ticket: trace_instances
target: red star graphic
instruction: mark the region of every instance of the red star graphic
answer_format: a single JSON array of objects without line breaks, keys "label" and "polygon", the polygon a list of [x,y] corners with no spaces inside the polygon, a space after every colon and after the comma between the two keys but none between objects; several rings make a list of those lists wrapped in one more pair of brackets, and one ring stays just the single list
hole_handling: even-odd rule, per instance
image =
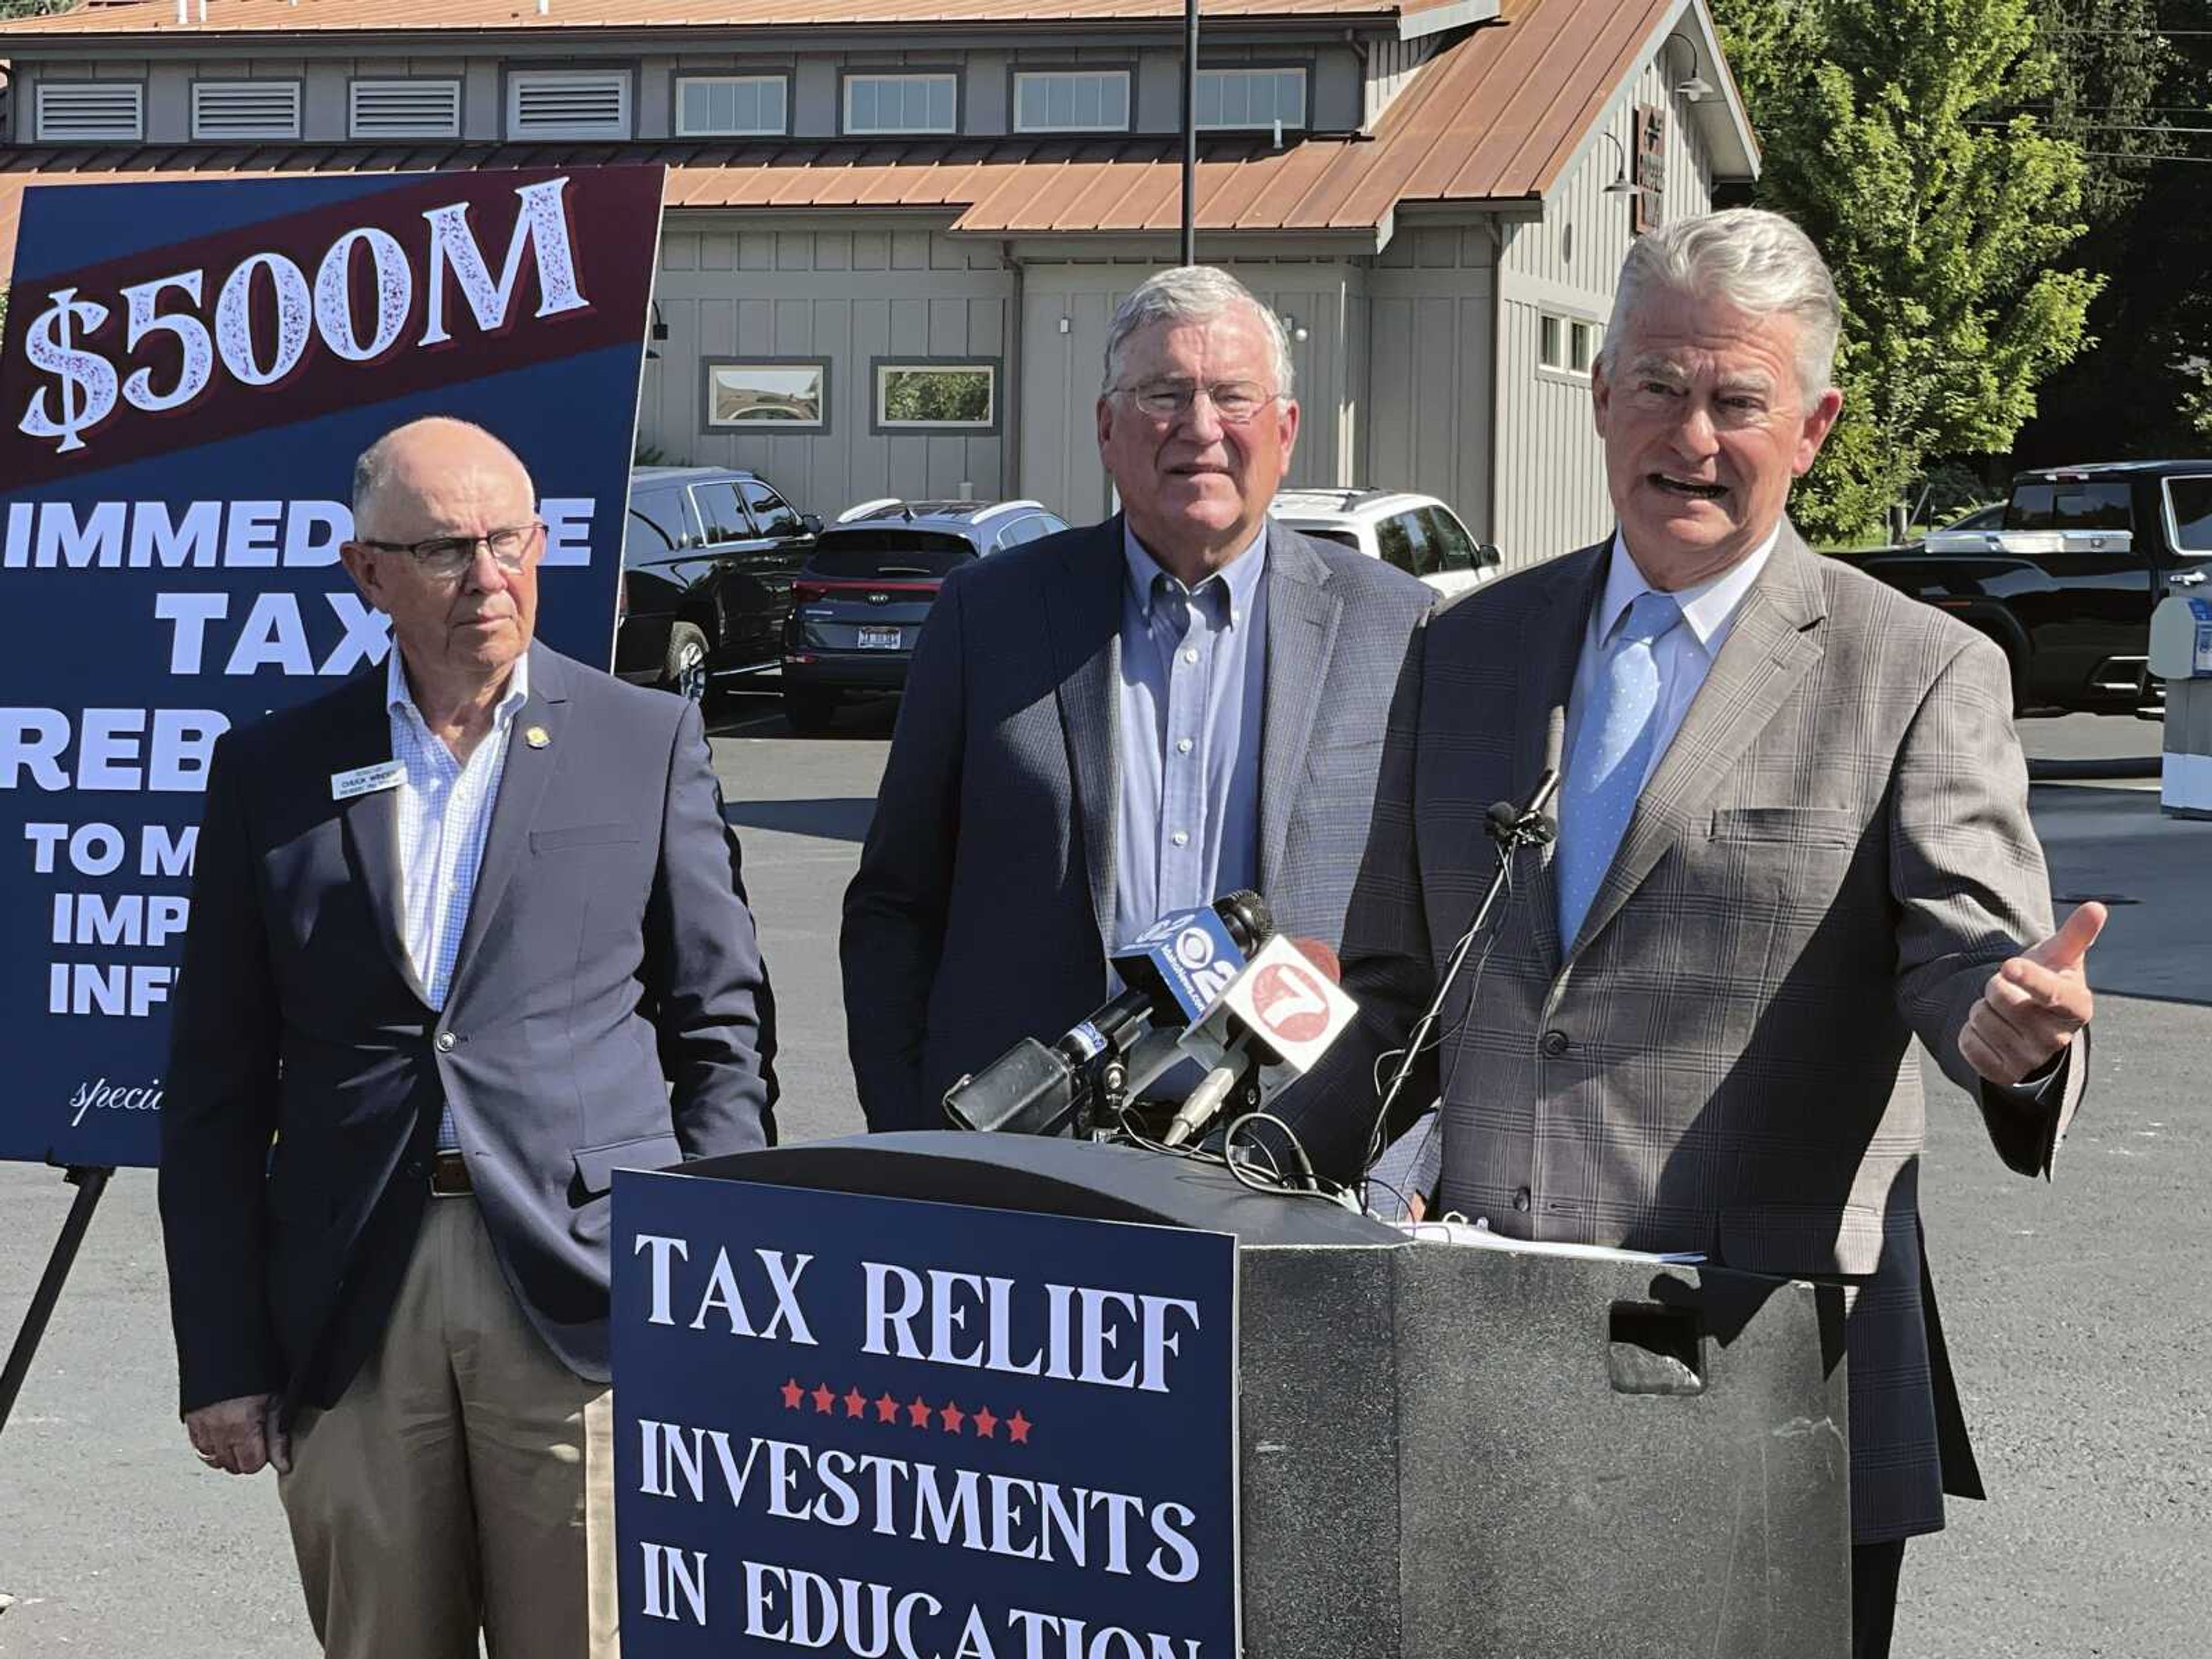
[{"label": "red star graphic", "polygon": [[1018,1407],[1017,1412],[1006,1421],[1012,1440],[1016,1443],[1027,1443],[1030,1430],[1033,1425]]},{"label": "red star graphic", "polygon": [[939,1413],[945,1431],[957,1435],[967,1414],[963,1413],[955,1402],[949,1402]]},{"label": "red star graphic", "polygon": [[785,1407],[793,1410],[799,1409],[803,1391],[793,1378],[781,1387],[780,1391],[782,1396]]},{"label": "red star graphic", "polygon": [[891,1424],[896,1421],[900,1408],[899,1402],[887,1392],[874,1401],[879,1424]]},{"label": "red star graphic", "polygon": [[819,1414],[828,1414],[831,1412],[836,1397],[825,1384],[818,1384],[811,1396],[814,1403],[816,1412]]},{"label": "red star graphic", "polygon": [[986,1407],[971,1413],[970,1418],[979,1437],[988,1439],[994,1438],[995,1429],[1000,1419]]},{"label": "red star graphic", "polygon": [[915,1428],[927,1428],[934,1412],[918,1396],[908,1408],[910,1425]]},{"label": "red star graphic", "polygon": [[865,1397],[854,1387],[843,1398],[847,1418],[851,1419],[862,1418],[867,1402]]}]

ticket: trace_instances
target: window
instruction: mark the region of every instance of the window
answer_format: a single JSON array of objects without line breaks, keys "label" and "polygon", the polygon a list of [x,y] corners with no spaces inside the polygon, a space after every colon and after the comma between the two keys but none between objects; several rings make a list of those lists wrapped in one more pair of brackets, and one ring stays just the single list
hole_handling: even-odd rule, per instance
[{"label": "window", "polygon": [[874,417],[878,429],[993,430],[996,425],[995,392],[997,369],[996,363],[878,361],[873,365],[875,386]]},{"label": "window", "polygon": [[194,140],[296,139],[301,136],[301,83],[295,82],[196,82],[191,86],[191,133]]},{"label": "window", "polygon": [[1476,547],[1471,537],[1454,514],[1440,507],[1420,509],[1428,529],[1439,568],[1449,570],[1473,570],[1478,567]]},{"label": "window", "polygon": [[1374,526],[1379,556],[1386,562],[1409,575],[1420,576],[1429,574],[1431,560],[1425,529],[1413,514],[1401,514],[1378,520]]},{"label": "window", "polygon": [[829,422],[827,393],[829,363],[823,360],[709,360],[705,365],[705,404],[702,424],[708,429],[773,428],[781,430],[828,430]]},{"label": "window", "polygon": [[1571,371],[1578,374],[1589,374],[1591,371],[1596,349],[1598,331],[1595,325],[1586,321],[1577,320],[1571,322],[1569,330],[1570,349],[1569,362]]},{"label": "window", "polygon": [[2177,550],[2196,553],[2212,552],[2212,475],[2167,478],[2165,487],[2173,531],[2173,545]]},{"label": "window", "polygon": [[1017,516],[1000,531],[993,544],[993,550],[1005,550],[1042,538],[1051,531],[1049,522],[1042,514],[1027,513]]},{"label": "window", "polygon": [[1130,125],[1130,76],[1127,71],[1023,72],[1015,76],[1015,130],[1018,132],[1043,133],[1103,131],[1125,131]]},{"label": "window", "polygon": [[684,520],[681,492],[671,487],[641,492],[632,498],[625,550],[626,562],[663,558],[684,547],[687,535]]},{"label": "window", "polygon": [[957,131],[957,75],[942,74],[848,74],[844,83],[844,132],[854,135],[949,134]]},{"label": "window", "polygon": [[1200,130],[1270,129],[1279,124],[1285,128],[1303,128],[1306,120],[1306,71],[1302,69],[1200,70],[1195,90],[1196,125]]},{"label": "window", "polygon": [[2026,483],[2016,486],[2006,514],[2005,528],[2014,531],[2130,531],[2132,526],[2129,486],[2124,483],[2091,483],[2063,481]]},{"label": "window", "polygon": [[350,83],[349,102],[349,133],[355,139],[424,138],[459,138],[461,130],[461,83],[457,80],[361,80]]},{"label": "window", "polygon": [[677,131],[679,137],[782,136],[787,131],[787,86],[781,76],[683,76],[677,81]]},{"label": "window", "polygon": [[756,533],[739,499],[734,481],[720,481],[691,486],[694,506],[704,527],[705,539],[713,544],[751,539]]},{"label": "window", "polygon": [[739,480],[738,488],[762,535],[773,538],[786,538],[805,534],[800,515],[770,487],[758,479]]},{"label": "window", "polygon": [[1540,314],[1539,363],[1543,368],[1577,378],[1589,378],[1602,338],[1602,327],[1590,320],[1545,313]]},{"label": "window", "polygon": [[533,70],[512,73],[507,84],[507,128],[509,138],[628,138],[630,135],[630,76],[626,70]]},{"label": "window", "polygon": [[36,139],[49,142],[140,141],[143,136],[144,87],[136,82],[40,83],[36,86],[33,125]]},{"label": "window", "polygon": [[2057,527],[2063,531],[2130,531],[2132,527],[2131,495],[2130,486],[2124,483],[2092,483],[2061,489],[2056,502]]}]

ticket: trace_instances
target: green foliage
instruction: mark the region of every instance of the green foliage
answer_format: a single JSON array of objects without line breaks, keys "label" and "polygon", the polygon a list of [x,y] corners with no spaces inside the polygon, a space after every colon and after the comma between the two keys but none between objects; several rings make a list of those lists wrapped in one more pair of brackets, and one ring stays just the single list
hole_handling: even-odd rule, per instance
[{"label": "green foliage", "polygon": [[2146,181],[2145,161],[2173,152],[2173,139],[2158,118],[2159,88],[2173,56],[2170,43],[2160,33],[2155,0],[2039,0],[2039,25],[2051,52],[2051,82],[2045,103],[2050,131],[2078,144],[2085,158],[2082,212],[2094,234],[2103,234],[2124,222],[2141,198]]},{"label": "green foliage", "polygon": [[1793,494],[1792,514],[1810,535],[1842,539],[1871,531],[1934,457],[2002,451],[2035,409],[2035,386],[2082,348],[2085,313],[2101,279],[2053,266],[2081,235],[2085,167],[2080,148],[2019,111],[2052,85],[2052,59],[2037,29],[2038,0],[1720,0],[1715,9],[1765,151],[1759,200],[1800,222],[1827,255],[1844,301],[1845,330],[1837,371],[1845,410],[1820,461]]},{"label": "green foliage", "polygon": [[883,397],[883,417],[887,421],[923,422],[988,422],[991,415],[992,376],[986,371],[963,369],[895,369],[888,371]]},{"label": "green foliage", "polygon": [[[2157,76],[2142,120],[2120,109],[2095,118],[2160,129],[2147,135],[2087,129],[2092,148],[2128,157],[2102,163],[2133,182],[2133,205],[2098,227],[2087,249],[2110,277],[2089,317],[2099,345],[2057,376],[2042,398],[2042,409],[2014,447],[2021,465],[2203,453],[2212,414],[2212,216],[2204,210],[2212,184],[2212,140],[2198,129],[2212,128],[2212,0],[2159,0],[2157,9],[2166,36],[2151,43],[2138,34],[2091,38],[2081,44],[2086,84],[2126,85],[2138,59],[2149,58]],[[2099,92],[2081,97],[2084,107],[2111,100]]]}]

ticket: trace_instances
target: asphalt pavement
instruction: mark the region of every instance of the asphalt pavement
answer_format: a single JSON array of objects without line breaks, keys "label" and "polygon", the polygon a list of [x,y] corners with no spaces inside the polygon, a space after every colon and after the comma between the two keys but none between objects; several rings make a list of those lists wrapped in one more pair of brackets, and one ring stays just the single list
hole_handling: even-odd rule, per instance
[{"label": "asphalt pavement", "polygon": [[[2206,1401],[2212,1370],[2212,824],[2165,818],[2141,761],[2156,751],[2155,726],[2074,716],[2023,726],[2031,755],[2099,765],[2054,768],[2033,799],[2061,899],[2102,898],[2113,919],[2092,961],[2100,993],[2090,1099],[2050,1185],[2011,1176],[1990,1152],[1972,1105],[1931,1073],[1930,1140],[1923,1188],[1932,1262],[1990,1502],[1954,1504],[1948,1531],[1908,1550],[1897,1650],[1901,1659],[2008,1659],[2021,1654],[2202,1659],[2212,1641],[2212,1428]],[[204,1472],[175,1423],[174,1377],[150,1174],[124,1171],[104,1200],[0,1454],[0,1656],[262,1659],[313,1653],[272,1483]],[[790,740],[769,702],[740,699],[721,720],[716,754],[778,994],[787,1139],[848,1133],[860,1127],[845,1055],[836,948],[838,902],[866,828],[890,724],[887,705],[848,711],[828,738]],[[65,1213],[70,1193],[53,1170],[0,1164],[0,1335],[10,1334]]]}]

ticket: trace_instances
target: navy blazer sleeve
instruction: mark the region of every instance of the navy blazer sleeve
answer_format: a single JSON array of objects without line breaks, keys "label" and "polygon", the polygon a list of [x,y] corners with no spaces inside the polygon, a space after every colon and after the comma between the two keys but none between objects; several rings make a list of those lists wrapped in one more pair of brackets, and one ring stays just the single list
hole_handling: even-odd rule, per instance
[{"label": "navy blazer sleeve", "polygon": [[932,993],[942,950],[958,834],[966,699],[962,584],[957,572],[945,583],[916,647],[859,869],[845,896],[841,947],[848,1048],[860,1103],[872,1131],[944,1127],[939,1103],[923,1097],[923,1044]]},{"label": "navy blazer sleeve", "polygon": [[169,1082],[162,1103],[158,1189],[184,1411],[241,1396],[276,1392],[283,1383],[283,1365],[264,1291],[268,1223],[265,1176],[278,1115],[279,1014],[259,890],[243,804],[237,737],[226,734],[214,751],[195,856],[191,912],[174,1000]]},{"label": "navy blazer sleeve", "polygon": [[663,1072],[671,1084],[671,1115],[677,1137],[687,1158],[723,1155],[775,1144],[775,1013],[773,996],[743,883],[738,842],[722,815],[722,800],[698,708],[687,702],[678,722],[670,758],[659,863],[644,917],[644,957]]}]

